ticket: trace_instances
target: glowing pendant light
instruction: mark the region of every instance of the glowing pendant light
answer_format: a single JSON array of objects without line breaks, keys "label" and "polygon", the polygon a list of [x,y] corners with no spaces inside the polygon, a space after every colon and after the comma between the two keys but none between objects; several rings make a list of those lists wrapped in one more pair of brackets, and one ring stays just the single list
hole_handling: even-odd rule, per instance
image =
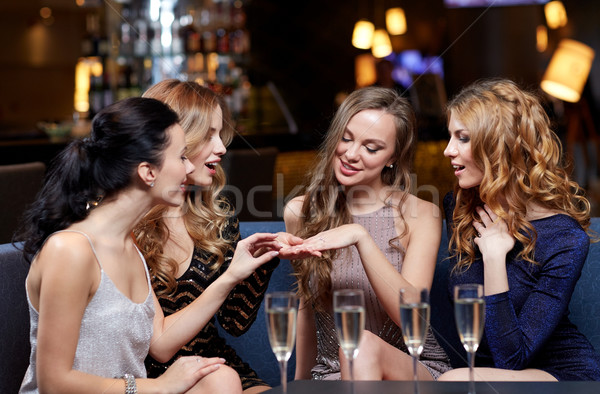
[{"label": "glowing pendant light", "polygon": [[392,48],[390,39],[388,34],[385,29],[378,29],[374,31],[373,37],[372,54],[377,58],[382,58],[387,56],[392,53]]},{"label": "glowing pendant light", "polygon": [[360,19],[362,20],[357,21],[355,25],[352,37],[352,45],[360,49],[370,49],[373,41],[374,25],[369,21],[365,19]]},{"label": "glowing pendant light", "polygon": [[566,11],[562,2],[557,0],[547,3],[544,7],[544,11],[546,19],[547,24],[550,29],[556,29],[565,26],[567,22],[567,16]]},{"label": "glowing pendant light", "polygon": [[406,33],[407,29],[405,14],[403,9],[399,7],[394,7],[396,8],[391,8],[386,11],[386,26],[389,34],[394,35],[400,35]]},{"label": "glowing pendant light", "polygon": [[558,47],[554,53],[546,70],[541,83],[541,88],[550,95],[567,102],[575,102],[579,101],[583,88],[588,77],[593,59],[595,54],[593,49],[583,43],[569,39],[564,39],[559,42]]}]

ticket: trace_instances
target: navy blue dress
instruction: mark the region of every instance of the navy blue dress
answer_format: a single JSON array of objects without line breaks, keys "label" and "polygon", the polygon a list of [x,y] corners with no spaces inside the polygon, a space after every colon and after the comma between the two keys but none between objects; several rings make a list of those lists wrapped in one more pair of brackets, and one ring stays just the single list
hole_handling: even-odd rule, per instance
[{"label": "navy blue dress", "polygon": [[[567,215],[558,214],[531,222],[537,233],[534,260],[539,264],[533,264],[516,258],[520,247],[519,242],[507,256],[507,268],[509,291],[485,297],[486,305],[485,326],[482,342],[477,352],[476,366],[518,370],[533,368],[548,372],[559,380],[600,380],[600,356],[587,339],[568,318],[569,313],[568,306],[574,289],[586,259],[589,247],[589,237],[576,220]],[[448,287],[451,293],[454,286],[462,283],[483,283],[483,263],[480,256],[469,269],[461,273],[450,273]],[[449,235],[451,231],[454,200],[451,192],[443,199]],[[457,260],[450,260],[450,270],[455,266]]]}]

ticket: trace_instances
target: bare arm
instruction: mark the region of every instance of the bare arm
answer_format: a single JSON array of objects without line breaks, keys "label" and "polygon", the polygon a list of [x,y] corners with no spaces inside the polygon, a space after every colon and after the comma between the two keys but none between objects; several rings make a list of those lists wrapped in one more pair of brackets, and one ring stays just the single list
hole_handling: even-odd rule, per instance
[{"label": "bare arm", "polygon": [[[30,274],[26,285],[33,305],[40,312],[39,316],[36,369],[37,381],[40,392],[59,393],[101,392],[122,394],[125,390],[125,384],[123,379],[106,378],[72,369],[78,344],[80,327],[85,310],[89,302],[94,295],[100,282],[100,270],[87,240],[76,233],[63,233],[49,239],[31,267]],[[183,392],[187,390],[208,373],[213,372],[222,361],[215,359],[203,359],[199,362],[187,359],[179,361],[157,380],[137,379],[138,393],[153,393],[168,390],[175,392]]]},{"label": "bare arm", "polygon": [[[188,306],[173,314],[165,317],[155,295],[154,300],[156,311],[153,335],[150,347],[150,355],[159,362],[166,362],[185,344],[191,340],[207,323],[221,306],[233,287],[254,272],[258,267],[277,256],[277,251],[280,247],[275,240],[276,235],[257,233],[239,242],[229,268],[195,300]],[[270,251],[254,258],[254,253],[263,248]]]},{"label": "bare arm", "polygon": [[305,245],[319,250],[336,249],[355,245],[366,273],[379,301],[395,323],[400,325],[399,312],[399,289],[405,287],[431,287],[441,235],[441,218],[438,208],[427,202],[414,198],[415,214],[405,215],[409,228],[409,233],[403,239],[406,251],[401,272],[397,271],[395,267],[390,263],[365,228],[357,224],[348,224],[318,234],[305,241]]}]

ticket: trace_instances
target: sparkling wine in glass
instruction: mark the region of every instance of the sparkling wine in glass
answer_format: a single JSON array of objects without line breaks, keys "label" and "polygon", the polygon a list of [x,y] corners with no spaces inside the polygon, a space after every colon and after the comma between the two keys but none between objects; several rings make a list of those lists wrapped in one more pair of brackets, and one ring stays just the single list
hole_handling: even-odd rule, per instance
[{"label": "sparkling wine in glass", "polygon": [[417,372],[417,361],[423,349],[430,318],[430,312],[429,293],[427,288],[404,288],[400,290],[400,316],[403,338],[406,345],[413,360],[413,370],[414,392],[418,394],[419,390]]},{"label": "sparkling wine in glass", "polygon": [[353,361],[358,354],[360,341],[365,325],[365,318],[364,295],[362,290],[346,289],[334,291],[333,300],[334,318],[337,336],[341,348],[349,364],[350,374],[350,380],[353,381]]},{"label": "sparkling wine in glass", "polygon": [[463,284],[455,286],[454,291],[454,309],[457,328],[461,341],[468,355],[469,371],[469,394],[475,394],[474,373],[474,364],[475,354],[478,348],[483,332],[485,320],[485,302],[483,296],[483,286],[479,284]]},{"label": "sparkling wine in glass", "polygon": [[265,309],[267,316],[267,322],[268,334],[271,347],[280,365],[281,371],[281,384],[283,393],[287,393],[287,363],[292,353],[295,342],[296,332],[296,323],[298,307],[297,297],[291,292],[275,292],[266,294],[265,299]]}]

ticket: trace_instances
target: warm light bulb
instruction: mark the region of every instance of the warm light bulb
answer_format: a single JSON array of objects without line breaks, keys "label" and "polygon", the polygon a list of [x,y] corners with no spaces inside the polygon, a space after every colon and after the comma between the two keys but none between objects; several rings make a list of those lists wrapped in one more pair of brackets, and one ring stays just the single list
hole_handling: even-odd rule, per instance
[{"label": "warm light bulb", "polygon": [[538,51],[539,52],[545,52],[548,46],[548,32],[546,27],[542,25],[538,25],[536,29],[536,47]]},{"label": "warm light bulb", "polygon": [[387,56],[392,53],[392,48],[390,39],[388,34],[385,29],[376,29],[373,35],[373,40],[372,51],[373,55],[377,58],[382,58]]},{"label": "warm light bulb", "polygon": [[374,84],[376,81],[376,72],[375,59],[373,55],[369,53],[363,53],[365,54],[358,55],[355,59],[355,72],[356,86],[360,88]]},{"label": "warm light bulb", "polygon": [[397,7],[395,8],[391,8],[386,11],[386,24],[389,34],[396,35],[400,35],[406,33],[407,29],[405,14],[402,8]]},{"label": "warm light bulb", "polygon": [[594,50],[588,46],[580,42],[569,39],[562,39],[552,57],[541,82],[541,88],[550,95],[567,102],[575,102],[579,101],[581,93],[589,74],[594,56]]},{"label": "warm light bulb", "polygon": [[356,22],[353,33],[352,38],[352,45],[360,49],[367,49],[371,48],[372,40],[373,42],[374,25],[367,20],[363,19]]},{"label": "warm light bulb", "polygon": [[544,6],[544,10],[547,24],[550,29],[556,29],[565,26],[567,22],[567,16],[566,11],[562,2],[560,1],[551,1]]}]

